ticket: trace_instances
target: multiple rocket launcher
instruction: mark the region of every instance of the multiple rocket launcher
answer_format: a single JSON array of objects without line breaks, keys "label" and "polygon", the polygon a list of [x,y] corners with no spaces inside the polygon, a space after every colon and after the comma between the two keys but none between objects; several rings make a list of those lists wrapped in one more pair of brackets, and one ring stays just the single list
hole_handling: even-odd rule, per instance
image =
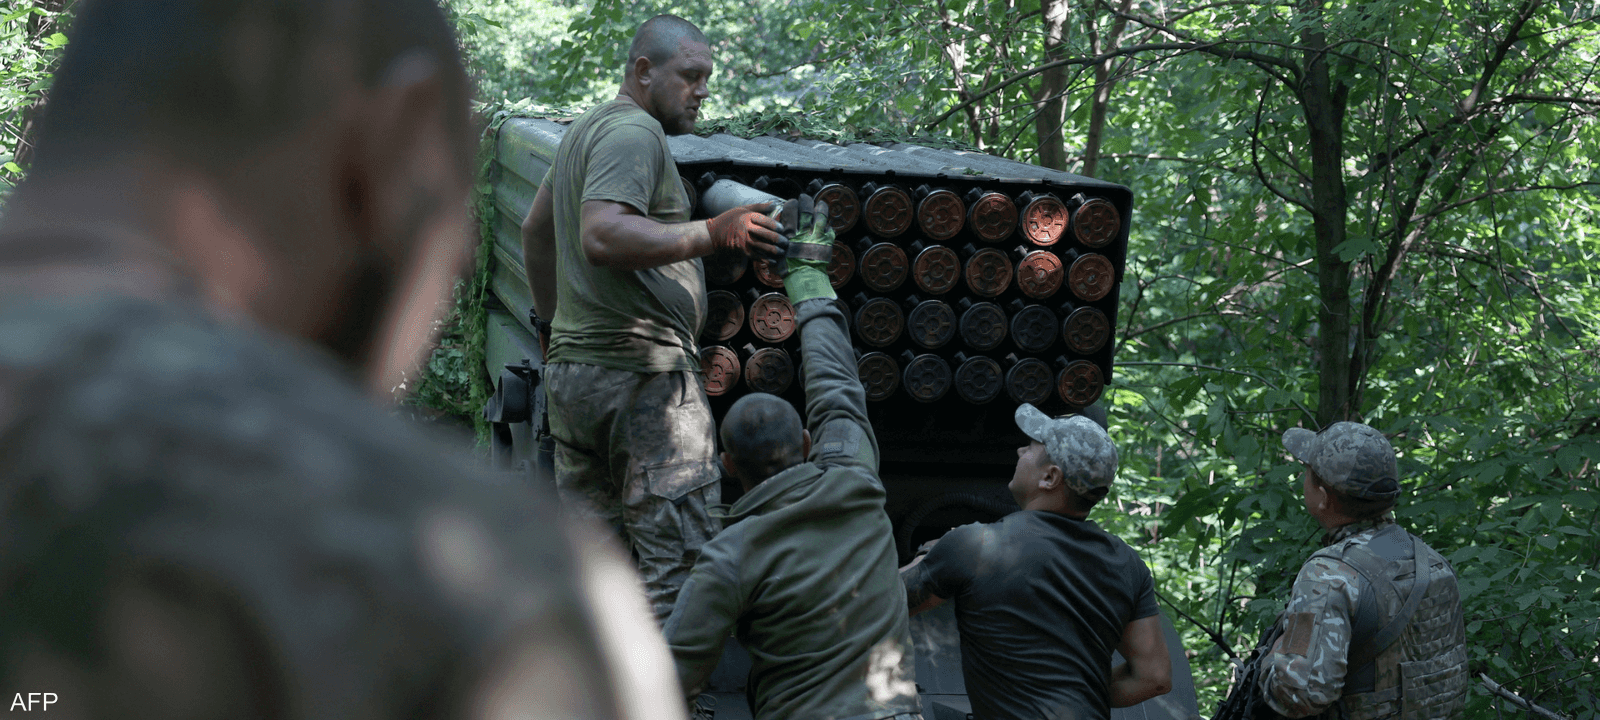
[{"label": "multiple rocket launcher", "polygon": [[[983,154],[899,143],[837,144],[806,138],[684,135],[667,138],[696,218],[708,217],[713,185],[737,185],[750,201],[810,194],[828,203],[836,241],[830,273],[848,322],[861,378],[885,461],[1010,464],[1019,435],[1009,417],[1016,404],[1029,401],[1052,415],[1080,408],[1102,397],[1112,378],[1119,289],[1125,266],[1132,193],[1124,186]],[[707,319],[698,341],[713,412],[718,418],[735,399],[750,391],[772,392],[804,408],[794,310],[782,292],[782,281],[765,262],[715,255],[706,259]],[[492,376],[537,354],[527,316],[530,303],[518,229],[567,127],[548,119],[511,119],[501,129],[490,177],[495,203],[492,292],[502,308],[491,303],[486,360]]]},{"label": "multiple rocket launcher", "polygon": [[[962,195],[935,183],[920,183],[909,189],[892,182],[871,181],[858,185],[817,177],[804,190],[827,204],[837,240],[828,272],[856,341],[859,373],[870,401],[935,403],[952,394],[964,403],[985,404],[1006,396],[1014,403],[1044,404],[1053,397],[1069,408],[1083,408],[1100,398],[1110,373],[1095,360],[1111,341],[1118,267],[1104,251],[1122,238],[1122,216],[1112,201],[1080,192],[1063,199],[1050,191],[1026,190],[1014,195],[989,187],[971,187]],[[795,359],[784,346],[795,334],[794,310],[782,292],[782,281],[766,261],[716,255],[706,261],[708,319],[701,337],[707,393],[716,398],[743,390],[784,394],[795,378]],[[693,204],[710,187],[718,196],[700,214],[712,215],[733,203],[771,197],[762,190],[796,184],[763,174],[729,192],[730,179],[707,172],[697,183],[683,182]]]}]

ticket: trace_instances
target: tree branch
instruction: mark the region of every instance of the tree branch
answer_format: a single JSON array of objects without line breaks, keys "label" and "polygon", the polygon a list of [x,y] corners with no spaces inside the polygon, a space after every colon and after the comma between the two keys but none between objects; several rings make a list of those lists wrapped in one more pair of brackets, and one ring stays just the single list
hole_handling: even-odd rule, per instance
[{"label": "tree branch", "polygon": [[1480,678],[1484,685],[1491,693],[1508,700],[1518,707],[1548,720],[1570,720],[1567,716],[1554,712],[1523,698],[1492,680],[1484,673],[1479,673]]},{"label": "tree branch", "polygon": [[[1240,375],[1254,379],[1275,390],[1282,390],[1277,385],[1254,373],[1213,366],[1191,363],[1164,361],[1135,361],[1131,362],[1117,362],[1114,366],[1121,367],[1148,366],[1164,366],[1181,367],[1204,370],[1215,372]],[[1297,400],[1290,398],[1291,402],[1306,415],[1312,425],[1320,427],[1316,420],[1316,416],[1307,409]]]},{"label": "tree branch", "polygon": [[1172,50],[1188,52],[1198,50],[1194,43],[1154,43],[1131,46],[1111,51],[1092,57],[1072,57],[1045,63],[1014,74],[995,84],[976,93],[969,99],[949,109],[930,122],[926,123],[925,127],[930,130],[934,128],[952,115],[962,110],[967,106],[1020,81],[1055,68],[1074,65],[1089,66],[1119,57],[1149,51]]}]

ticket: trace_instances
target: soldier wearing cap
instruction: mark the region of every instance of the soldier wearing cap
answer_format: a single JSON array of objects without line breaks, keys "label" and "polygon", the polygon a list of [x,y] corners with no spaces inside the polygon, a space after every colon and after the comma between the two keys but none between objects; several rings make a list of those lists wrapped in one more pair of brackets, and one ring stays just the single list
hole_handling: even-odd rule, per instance
[{"label": "soldier wearing cap", "polygon": [[1284,447],[1305,466],[1303,490],[1306,509],[1326,530],[1323,545],[1302,568],[1294,584],[1289,605],[1279,620],[1283,632],[1263,661],[1262,698],[1277,712],[1290,718],[1317,717],[1362,720],[1396,717],[1430,720],[1462,717],[1468,681],[1462,609],[1453,568],[1440,554],[1395,524],[1391,511],[1401,491],[1395,453],[1389,441],[1375,429],[1359,423],[1337,422],[1318,434],[1297,427],[1283,434]]},{"label": "soldier wearing cap", "polygon": [[[1022,509],[994,523],[966,525],[953,530],[901,571],[913,615],[955,599],[966,689],[976,718],[1109,718],[1109,707],[1128,707],[1171,690],[1171,665],[1148,568],[1133,549],[1086,518],[1091,508],[1107,494],[1117,467],[1117,451],[1103,427],[1084,415],[1052,419],[1026,403],[1015,412],[1016,424],[1033,441],[1018,450],[1018,462],[1009,488]],[[1120,651],[1127,661],[1112,667],[1112,651]]]}]

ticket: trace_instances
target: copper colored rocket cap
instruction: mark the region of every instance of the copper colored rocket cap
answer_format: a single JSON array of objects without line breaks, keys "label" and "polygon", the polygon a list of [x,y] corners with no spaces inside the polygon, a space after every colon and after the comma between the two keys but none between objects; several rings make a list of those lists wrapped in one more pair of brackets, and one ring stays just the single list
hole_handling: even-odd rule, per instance
[{"label": "copper colored rocket cap", "polygon": [[1077,354],[1088,355],[1097,351],[1109,340],[1111,333],[1109,322],[1104,313],[1097,309],[1088,307],[1082,307],[1073,311],[1064,322],[1062,332],[1068,346]]},{"label": "copper colored rocket cap", "polygon": [[934,349],[945,345],[954,337],[956,330],[956,317],[951,307],[942,301],[928,300],[920,303],[910,312],[908,319],[910,339],[919,346],[928,349]]},{"label": "copper colored rocket cap", "polygon": [[869,401],[882,401],[891,397],[898,388],[900,381],[900,368],[893,358],[881,352],[869,352],[861,357],[858,363],[858,373]]},{"label": "copper colored rocket cap", "polygon": [[731,285],[743,277],[750,262],[744,256],[736,252],[718,252],[706,257],[704,261],[706,280],[712,285]]},{"label": "copper colored rocket cap", "polygon": [[1046,399],[1053,389],[1051,367],[1043,361],[1035,358],[1026,358],[1018,362],[1007,371],[1005,380],[1007,393],[1014,402],[1036,404]]},{"label": "copper colored rocket cap", "polygon": [[947,247],[938,245],[925,248],[917,256],[913,264],[913,277],[919,288],[931,294],[943,294],[951,290],[955,285],[961,272],[961,261],[953,250]]},{"label": "copper colored rocket cap", "polygon": [[943,397],[948,391],[952,382],[952,372],[947,362],[938,356],[930,354],[923,354],[917,356],[906,365],[903,374],[903,383],[910,395],[919,402],[930,403]]},{"label": "copper colored rocket cap", "polygon": [[795,310],[787,297],[780,293],[768,293],[758,298],[752,305],[749,314],[749,325],[752,332],[759,338],[765,341],[774,343],[784,341],[794,334],[795,326]]},{"label": "copper colored rocket cap", "polygon": [[1003,386],[1002,372],[998,363],[987,357],[978,356],[969,358],[956,369],[954,375],[954,382],[957,393],[963,400],[973,404],[983,404],[994,400],[999,394]]},{"label": "copper colored rocket cap", "polygon": [[758,259],[752,262],[755,272],[756,279],[762,284],[768,287],[781,290],[784,286],[784,280],[776,274],[771,265],[771,261]]},{"label": "copper colored rocket cap", "polygon": [[1017,264],[1017,284],[1024,294],[1035,299],[1044,299],[1056,294],[1065,278],[1065,273],[1061,261],[1055,254],[1045,251],[1035,251],[1028,254]]},{"label": "copper colored rocket cap", "polygon": [[999,346],[1006,336],[1007,324],[1005,313],[999,306],[988,302],[979,302],[966,309],[960,319],[959,332],[966,345],[977,350],[989,350]]},{"label": "copper colored rocket cap", "polygon": [[1111,290],[1115,280],[1112,263],[1104,256],[1094,253],[1084,253],[1073,262],[1067,274],[1067,282],[1073,293],[1083,300],[1093,302],[1105,297]]},{"label": "copper colored rocket cap", "polygon": [[833,247],[833,255],[827,268],[827,273],[832,287],[837,289],[845,285],[854,275],[856,263],[854,252],[847,246],[837,241]]},{"label": "copper colored rocket cap", "polygon": [[912,202],[910,197],[905,191],[893,186],[887,186],[875,190],[865,203],[866,226],[875,235],[886,238],[897,237],[909,229],[913,220]]},{"label": "copper colored rocket cap", "polygon": [[777,348],[762,348],[750,356],[745,365],[744,373],[746,385],[753,391],[780,394],[787,390],[793,379],[793,365],[787,353]]},{"label": "copper colored rocket cap", "polygon": [[1071,224],[1074,235],[1079,242],[1090,248],[1101,248],[1116,239],[1120,231],[1120,217],[1114,205],[1105,199],[1095,198],[1087,201],[1073,212]]},{"label": "copper colored rocket cap", "polygon": [[1052,245],[1058,241],[1066,229],[1068,222],[1068,214],[1064,205],[1053,196],[1045,195],[1034,199],[1022,211],[1021,228],[1024,235],[1029,241],[1042,246]]},{"label": "copper colored rocket cap", "polygon": [[742,327],[745,320],[745,306],[734,293],[724,290],[712,290],[707,295],[707,311],[702,337],[717,342],[724,342],[734,337]]},{"label": "copper colored rocket cap", "polygon": [[1002,251],[992,248],[984,248],[971,256],[966,263],[965,274],[968,287],[975,293],[984,297],[994,297],[1000,295],[1009,287],[1013,274],[1011,262]]},{"label": "copper colored rocket cap", "polygon": [[1057,390],[1062,400],[1070,406],[1082,408],[1092,404],[1099,399],[1104,387],[1103,375],[1098,365],[1086,360],[1074,360],[1060,372],[1057,381]]},{"label": "copper colored rocket cap", "polygon": [[930,193],[919,202],[917,210],[918,223],[923,233],[934,240],[945,240],[955,236],[963,228],[965,209],[959,197],[949,190],[937,190]]},{"label": "copper colored rocket cap", "polygon": [[815,194],[815,201],[826,202],[829,212],[829,226],[840,236],[854,228],[859,218],[860,206],[856,193],[847,186],[839,184],[831,184],[824,187]]},{"label": "copper colored rocket cap", "polygon": [[1011,336],[1018,347],[1030,352],[1044,352],[1057,340],[1057,324],[1055,314],[1047,308],[1037,305],[1030,305],[1015,313],[1011,320]]},{"label": "copper colored rocket cap", "polygon": [[871,289],[881,292],[889,292],[899,287],[905,279],[908,271],[908,261],[905,252],[899,247],[891,243],[881,242],[871,246],[862,256],[860,264],[860,274],[864,283]]},{"label": "copper colored rocket cap", "polygon": [[715,397],[726,394],[737,385],[741,372],[740,362],[736,353],[727,347],[719,346],[706,346],[700,350],[700,359],[705,378],[705,391],[708,396]]},{"label": "copper colored rocket cap", "polygon": [[855,314],[855,325],[856,332],[863,342],[874,347],[884,347],[891,344],[899,338],[903,331],[905,322],[901,309],[896,303],[885,298],[874,298],[861,306]]},{"label": "copper colored rocket cap", "polygon": [[1018,211],[1012,200],[1004,194],[992,192],[983,195],[969,209],[968,225],[981,239],[991,242],[999,242],[1010,236],[1018,225]]}]

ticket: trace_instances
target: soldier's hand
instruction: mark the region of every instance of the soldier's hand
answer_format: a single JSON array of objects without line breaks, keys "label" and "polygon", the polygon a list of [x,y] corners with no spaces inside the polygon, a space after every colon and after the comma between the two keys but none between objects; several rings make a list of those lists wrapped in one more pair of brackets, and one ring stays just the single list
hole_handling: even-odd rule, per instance
[{"label": "soldier's hand", "polygon": [[787,249],[787,240],[779,231],[779,224],[770,215],[773,208],[771,203],[759,203],[734,208],[708,220],[707,227],[714,247],[719,250],[735,250],[749,257],[782,257]]}]

